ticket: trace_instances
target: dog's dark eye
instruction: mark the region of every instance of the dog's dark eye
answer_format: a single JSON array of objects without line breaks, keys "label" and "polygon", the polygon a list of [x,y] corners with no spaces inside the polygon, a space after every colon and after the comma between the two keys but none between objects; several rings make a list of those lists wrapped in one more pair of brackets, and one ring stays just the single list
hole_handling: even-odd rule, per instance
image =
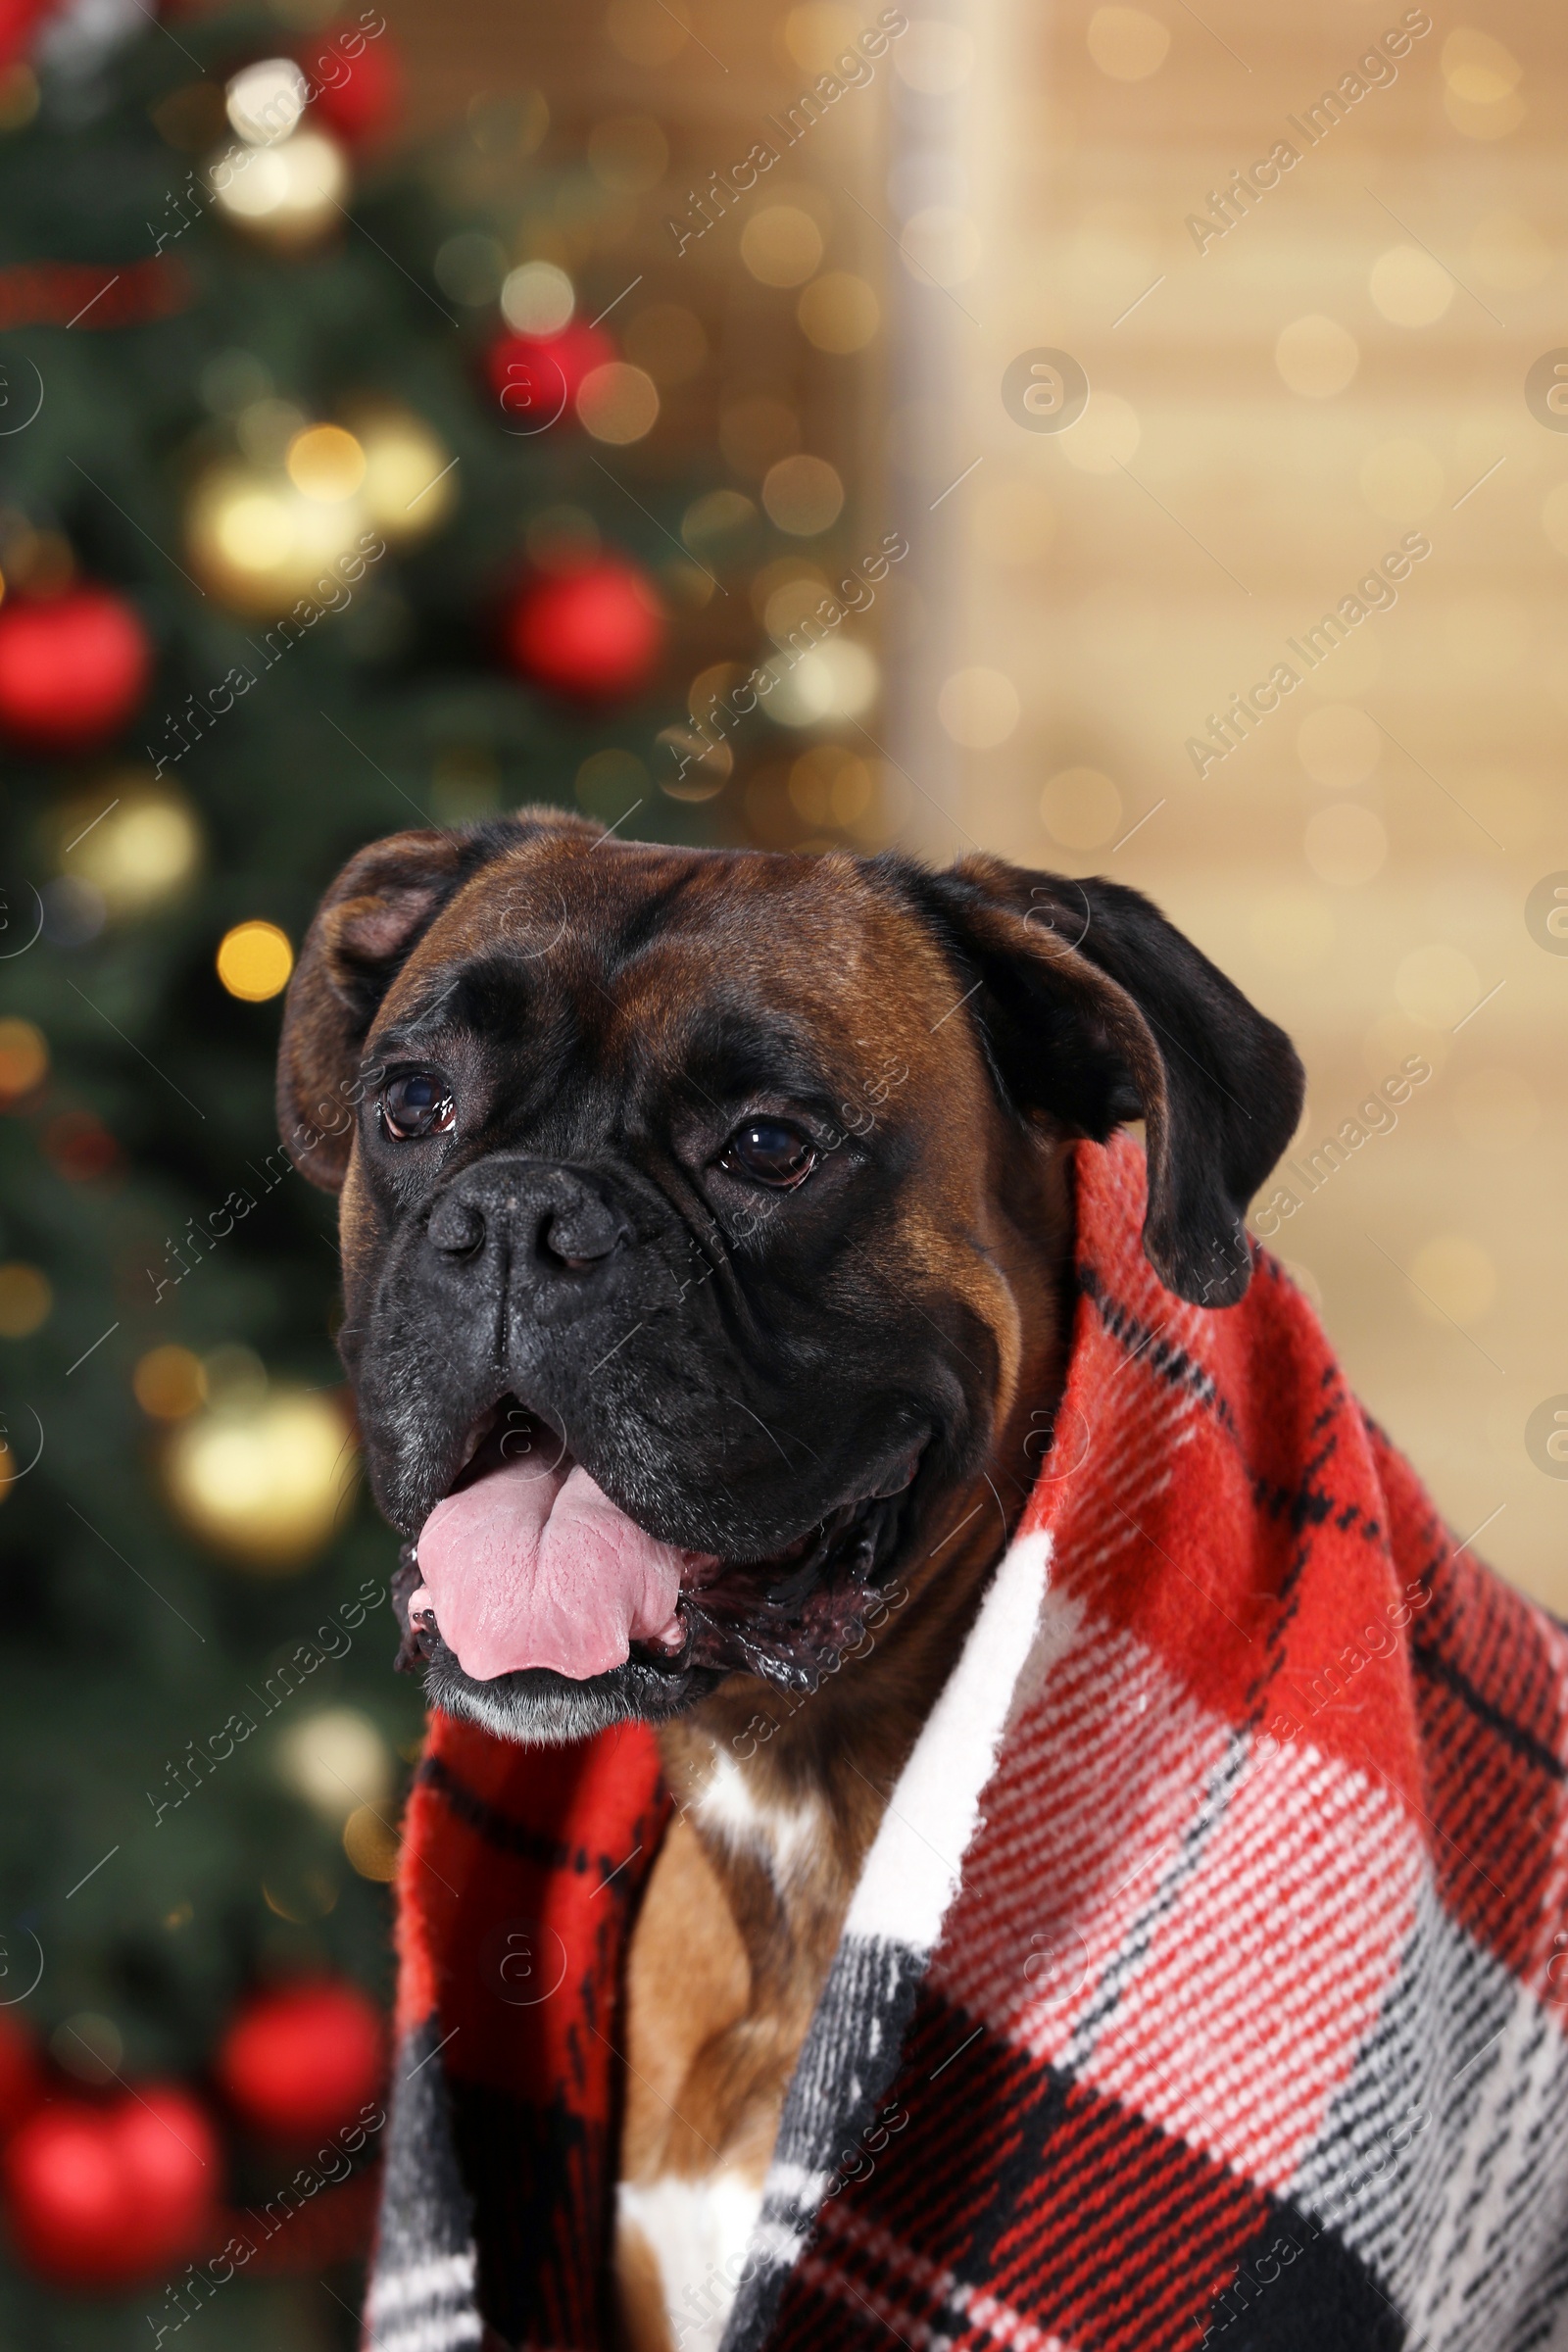
[{"label": "dog's dark eye", "polygon": [[780,1121],[762,1120],[747,1123],[732,1136],[719,1159],[728,1172],[776,1189],[791,1189],[803,1182],[816,1166],[818,1154],[809,1140],[795,1127]]},{"label": "dog's dark eye", "polygon": [[443,1082],[432,1073],[420,1071],[396,1078],[386,1087],[380,1100],[385,1132],[397,1140],[411,1140],[448,1131],[455,1121],[455,1104]]}]

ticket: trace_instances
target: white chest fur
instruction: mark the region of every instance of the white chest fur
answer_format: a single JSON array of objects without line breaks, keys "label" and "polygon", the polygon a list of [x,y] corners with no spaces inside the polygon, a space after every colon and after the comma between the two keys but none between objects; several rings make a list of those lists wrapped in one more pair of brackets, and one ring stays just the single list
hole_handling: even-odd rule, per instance
[{"label": "white chest fur", "polygon": [[735,2170],[723,2169],[692,2180],[666,2175],[647,2185],[621,2180],[618,2190],[617,2224],[622,2231],[636,2230],[652,2254],[662,2285],[674,2352],[715,2352],[743,2275],[748,2242],[760,2207],[760,2187]]}]

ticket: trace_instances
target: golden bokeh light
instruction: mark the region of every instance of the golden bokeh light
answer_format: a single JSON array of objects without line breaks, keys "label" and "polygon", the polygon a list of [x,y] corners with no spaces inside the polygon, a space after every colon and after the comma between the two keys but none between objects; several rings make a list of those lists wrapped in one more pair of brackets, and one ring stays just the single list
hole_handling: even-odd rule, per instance
[{"label": "golden bokeh light", "polygon": [[1006,741],[1017,727],[1021,707],[1016,687],[1008,676],[991,667],[979,665],[962,668],[946,678],[937,695],[937,711],[943,727],[954,742],[970,750],[990,750]]},{"label": "golden bokeh light", "polygon": [[1124,811],[1122,798],[1113,781],[1102,772],[1087,766],[1073,766],[1055,772],[1043,787],[1040,800],[1040,817],[1054,841],[1066,847],[1081,850],[1098,849],[1113,841],[1121,828]]},{"label": "golden bokeh light", "polygon": [[275,1387],[259,1399],[213,1407],[180,1422],[172,1436],[165,1463],[166,1486],[175,1513],[198,1542],[261,1573],[289,1573],[305,1566],[332,1537],[352,1483],[353,1456],[346,1420],[336,1400],[318,1392]]},{"label": "golden bokeh light", "polygon": [[652,376],[644,369],[627,362],[613,361],[594,368],[585,375],[576,394],[576,412],[589,435],[611,446],[625,446],[644,438],[658,419],[661,405],[659,390]]},{"label": "golden bokeh light", "polygon": [[1166,24],[1147,11],[1125,6],[1105,5],[1093,11],[1086,35],[1090,55],[1100,71],[1115,80],[1134,81],[1149,78],[1162,66],[1169,50],[1171,35]]},{"label": "golden bokeh light", "polygon": [[791,59],[808,73],[819,74],[831,71],[836,60],[853,44],[861,23],[856,11],[839,0],[799,0],[799,4],[789,10],[783,24],[783,40]]},{"label": "golden bokeh light", "polygon": [[218,158],[208,170],[217,208],[234,226],[283,251],[310,246],[340,226],[350,189],[348,167],[335,140],[307,126],[271,145],[236,148]]},{"label": "golden bokeh light", "polygon": [[500,301],[503,318],[515,333],[545,338],[560,332],[570,320],[575,305],[575,292],[570,277],[556,264],[534,259],[511,270],[502,285]]},{"label": "golden bokeh light", "polygon": [[1372,300],[1385,318],[1397,325],[1414,328],[1432,324],[1447,312],[1455,291],[1454,280],[1434,257],[1416,245],[1398,244],[1380,255],[1371,269],[1369,284]]},{"label": "golden bokeh light", "polygon": [[804,453],[780,459],[769,467],[762,481],[761,500],[765,512],[778,528],[792,536],[812,538],[831,527],[843,510],[845,498],[844,484],[836,468],[826,461]]},{"label": "golden bokeh light", "polygon": [[1077,422],[1060,435],[1058,444],[1065,459],[1075,468],[1086,473],[1111,475],[1130,463],[1138,448],[1142,430],[1138,415],[1131,403],[1115,393],[1092,393],[1087,408]]},{"label": "golden bokeh light", "polygon": [[358,1806],[385,1806],[396,1780],[391,1750],[374,1723],[356,1707],[334,1706],[322,1708],[282,1730],[273,1752],[274,1767],[281,1782],[330,1825],[339,1829]]},{"label": "golden bokeh light", "polygon": [[71,802],[62,811],[59,827],[61,870],[98,891],[111,917],[137,916],[178,896],[200,868],[204,844],[197,814],[183,795],[133,770],[112,775],[92,795]]},{"label": "golden bokeh light", "polygon": [[876,796],[876,779],[867,761],[835,744],[819,744],[803,754],[790,767],[787,786],[790,801],[805,822],[819,828],[829,826],[855,830],[871,814]]},{"label": "golden bokeh light", "polygon": [[393,404],[380,404],[358,413],[350,421],[365,458],[365,476],[353,506],[344,510],[371,522],[391,547],[411,543],[431,533],[454,508],[459,495],[459,467],[437,433],[418,415]]},{"label": "golden bokeh light", "polygon": [[0,1104],[30,1095],[48,1074],[50,1059],[48,1045],[43,1033],[32,1023],[20,1017],[0,1017]]},{"label": "golden bokeh light", "polygon": [[53,1291],[47,1276],[40,1268],[24,1261],[13,1260],[0,1264],[0,1338],[16,1340],[29,1337],[47,1321],[53,1303]]},{"label": "golden bokeh light", "polygon": [[836,270],[823,273],[805,286],[796,309],[802,331],[816,348],[835,354],[851,354],[864,349],[874,338],[881,323],[881,310],[874,290],[865,279],[849,271]]},{"label": "golden bokeh light", "polygon": [[285,458],[285,470],[296,488],[307,496],[319,501],[336,502],[351,498],[366,479],[366,455],[355,436],[338,425],[319,424],[305,428],[290,441]]},{"label": "golden bokeh light", "polygon": [[151,1418],[162,1421],[179,1421],[197,1410],[208,1398],[208,1381],[202,1362],[188,1348],[175,1344],[166,1344],[150,1349],[139,1358],[132,1373],[132,1391],[139,1407]]},{"label": "golden bokeh light", "polygon": [[245,1002],[262,1003],[278,995],[286,985],[293,968],[293,950],[285,932],[270,922],[255,918],[232,927],[220,941],[215,960],[219,978],[227,993]]},{"label": "golden bokeh light", "polygon": [[679,55],[689,39],[688,29],[675,13],[658,0],[611,0],[605,18],[605,32],[614,47],[632,64],[647,70],[666,65]]},{"label": "golden bokeh light", "polygon": [[798,286],[814,273],[823,255],[823,238],[817,223],[808,212],[792,204],[767,205],[750,216],[741,234],[740,255],[750,273],[763,284],[778,287]]},{"label": "golden bokeh light", "polygon": [[1350,384],[1359,364],[1359,348],[1353,336],[1339,320],[1315,312],[1297,318],[1280,331],[1275,348],[1276,367],[1287,387],[1302,396],[1318,399],[1333,397]]},{"label": "golden bokeh light", "polygon": [[387,1808],[365,1804],[350,1813],[342,1832],[343,1849],[352,1867],[361,1878],[379,1883],[390,1883],[396,1878],[400,1851],[400,1838],[391,1824],[392,1818]]},{"label": "golden bokeh light", "polygon": [[688,507],[682,518],[680,535],[685,544],[696,553],[707,556],[723,550],[725,543],[732,543],[757,520],[758,509],[753,501],[740,492],[723,489],[704,494]]}]

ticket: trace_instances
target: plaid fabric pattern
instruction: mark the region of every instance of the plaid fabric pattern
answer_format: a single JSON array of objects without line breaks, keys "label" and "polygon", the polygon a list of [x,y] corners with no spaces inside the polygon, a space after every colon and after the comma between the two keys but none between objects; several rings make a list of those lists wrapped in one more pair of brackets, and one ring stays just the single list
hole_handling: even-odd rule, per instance
[{"label": "plaid fabric pattern", "polygon": [[[1211,1313],[1173,1298],[1142,1258],[1142,1154],[1125,1143],[1076,1148],[1078,1309],[1066,1392],[1024,1522],[888,1807],[790,2090],[724,2352],[865,2352],[895,2336],[913,2352],[1568,2352],[1568,1635],[1455,1545],[1408,1468],[1355,1404],[1308,1307],[1265,1253],[1242,1306]],[[604,2285],[612,2199],[615,1989],[624,1937],[663,1819],[652,1740],[631,1730],[569,1750],[526,1753],[439,1722],[413,1805],[402,1886],[404,2088],[394,2115],[371,2327],[383,2352],[436,2352],[479,2340],[593,2352],[612,2341]],[[496,1932],[520,1915],[554,1929],[552,1994],[512,2012],[495,1988]]]}]

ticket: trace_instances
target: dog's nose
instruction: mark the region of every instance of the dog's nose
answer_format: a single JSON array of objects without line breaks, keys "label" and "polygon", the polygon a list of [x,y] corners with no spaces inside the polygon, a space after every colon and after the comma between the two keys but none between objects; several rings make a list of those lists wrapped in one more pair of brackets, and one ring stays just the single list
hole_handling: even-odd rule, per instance
[{"label": "dog's nose", "polygon": [[590,1274],[608,1260],[632,1230],[626,1217],[584,1173],[563,1165],[485,1162],[462,1173],[435,1201],[426,1230],[432,1249],[450,1260],[468,1260],[480,1257],[490,1237],[507,1239],[514,1266],[520,1258],[545,1276]]}]

